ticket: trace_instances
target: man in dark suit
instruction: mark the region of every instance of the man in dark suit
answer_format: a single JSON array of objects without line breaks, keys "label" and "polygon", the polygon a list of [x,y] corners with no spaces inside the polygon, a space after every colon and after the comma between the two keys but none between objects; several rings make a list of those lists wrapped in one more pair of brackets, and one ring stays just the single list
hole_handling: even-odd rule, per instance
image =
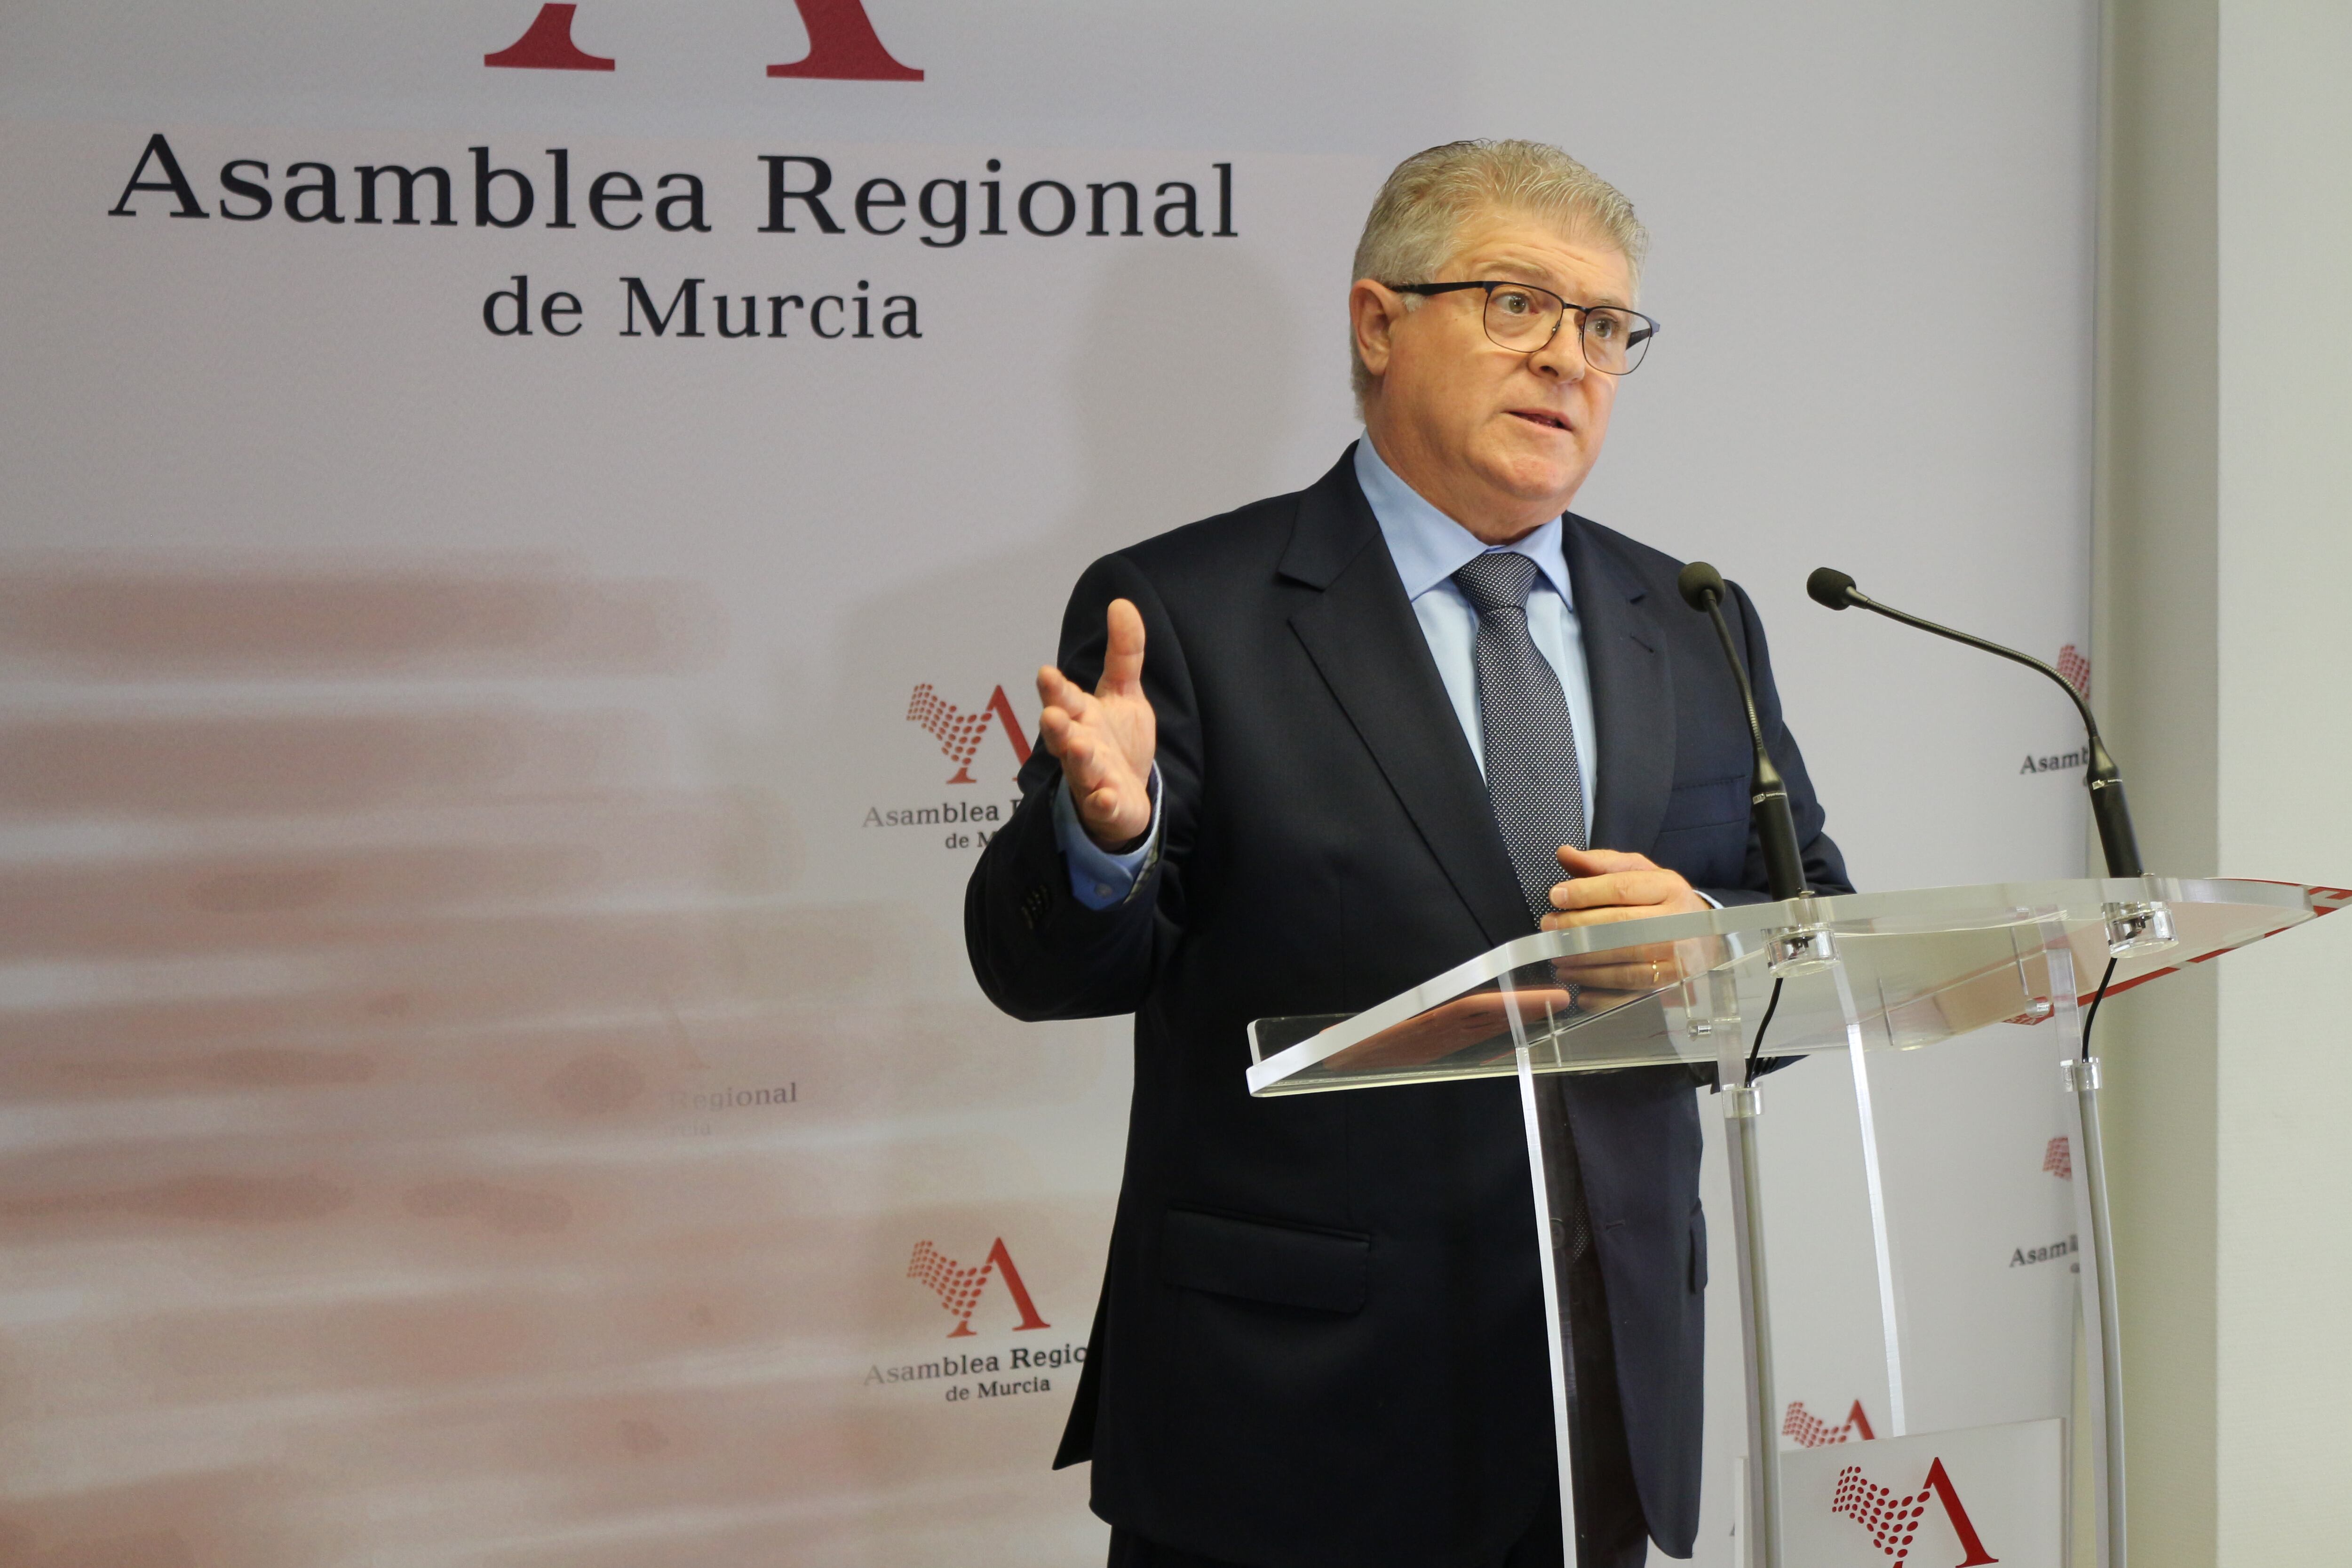
[{"label": "man in dark suit", "polygon": [[[1545,1316],[1517,1089],[1499,1079],[1257,1100],[1244,1093],[1245,1025],[1262,1016],[1358,1011],[1529,930],[1678,912],[1764,898],[1763,858],[1748,830],[1750,750],[1736,692],[1708,625],[1676,600],[1677,561],[1565,510],[1598,454],[1616,393],[1655,327],[1633,309],[1643,237],[1623,197],[1555,148],[1467,142],[1425,152],[1392,174],[1368,222],[1349,303],[1366,437],[1315,485],[1146,542],[1096,562],[1073,593],[1019,811],[984,851],[967,892],[967,944],[986,994],[1026,1019],[1136,1013],[1135,1084],[1125,1175],[1091,1349],[1058,1463],[1092,1458],[1094,1508],[1113,1525],[1112,1563],[1148,1568],[1534,1568],[1563,1559]],[[1678,1068],[1545,1079],[1572,1136],[1559,1173],[1580,1563],[1639,1564],[1649,1539],[1687,1556],[1697,1523],[1705,1264],[1696,1089]],[[1845,874],[1780,711],[1753,605],[1735,588],[1725,608],[1752,672],[1769,749],[1787,778],[1811,886],[1843,891]]]}]

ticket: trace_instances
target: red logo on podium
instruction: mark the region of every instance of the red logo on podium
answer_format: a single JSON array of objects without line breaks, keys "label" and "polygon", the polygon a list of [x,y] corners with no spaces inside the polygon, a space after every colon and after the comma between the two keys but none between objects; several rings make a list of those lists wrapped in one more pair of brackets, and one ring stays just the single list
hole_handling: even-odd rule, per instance
[{"label": "red logo on podium", "polygon": [[1986,1551],[1948,1477],[1940,1457],[1932,1460],[1927,1478],[1916,1493],[1903,1497],[1865,1479],[1858,1464],[1841,1470],[1832,1505],[1832,1513],[1848,1516],[1873,1534],[1874,1542],[1899,1565],[1907,1558],[1931,1499],[1940,1504],[1966,1555],[1954,1568],[1978,1568],[1999,1562]]},{"label": "red logo on podium", "polygon": [[1782,1435],[1794,1439],[1801,1447],[1810,1448],[1843,1443],[1851,1440],[1870,1441],[1874,1436],[1859,1399],[1853,1402],[1845,1423],[1833,1427],[1808,1411],[1802,1402],[1791,1402],[1785,1414]]},{"label": "red logo on podium", "polygon": [[984,707],[968,713],[938,696],[933,686],[928,682],[915,686],[906,717],[908,721],[919,723],[940,742],[941,753],[956,763],[956,773],[946,782],[959,785],[976,783],[968,770],[993,721],[1000,723],[1019,763],[1026,763],[1032,746],[1021,727],[1003,688],[997,685]]},{"label": "red logo on podium", "polygon": [[2072,1180],[2071,1145],[2069,1136],[2062,1135],[2051,1139],[2047,1144],[2042,1170],[2062,1180]]},{"label": "red logo on podium", "polygon": [[1014,1331],[1051,1327],[1038,1312],[1002,1237],[996,1239],[982,1264],[968,1268],[943,1254],[929,1240],[919,1242],[913,1249],[907,1278],[921,1280],[940,1296],[942,1306],[957,1318],[949,1338],[972,1336],[970,1320],[992,1273],[1001,1273],[1022,1318]]}]

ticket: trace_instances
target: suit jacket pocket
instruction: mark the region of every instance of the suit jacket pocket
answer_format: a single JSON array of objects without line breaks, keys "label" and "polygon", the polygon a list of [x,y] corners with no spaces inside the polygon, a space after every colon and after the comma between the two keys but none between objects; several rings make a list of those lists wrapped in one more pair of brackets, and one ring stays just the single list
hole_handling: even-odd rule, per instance
[{"label": "suit jacket pocket", "polygon": [[1161,1237],[1161,1276],[1167,1283],[1181,1288],[1260,1302],[1344,1315],[1361,1310],[1368,1291],[1370,1237],[1360,1234],[1306,1229],[1276,1222],[1183,1209],[1170,1209],[1164,1216]]},{"label": "suit jacket pocket", "polygon": [[1743,774],[1676,785],[1672,791],[1658,830],[1661,836],[1678,831],[1689,831],[1748,821],[1750,807],[1748,775]]}]

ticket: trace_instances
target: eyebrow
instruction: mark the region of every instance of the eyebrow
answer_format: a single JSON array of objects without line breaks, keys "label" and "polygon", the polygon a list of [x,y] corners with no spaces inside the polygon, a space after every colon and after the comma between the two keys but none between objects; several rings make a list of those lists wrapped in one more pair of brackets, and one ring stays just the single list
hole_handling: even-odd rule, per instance
[{"label": "eyebrow", "polygon": [[1606,290],[1592,298],[1578,300],[1563,291],[1564,281],[1544,268],[1505,260],[1496,260],[1487,266],[1484,275],[1491,278],[1515,271],[1527,276],[1504,280],[1527,282],[1550,290],[1570,304],[1586,307],[1631,308],[1625,300]]}]

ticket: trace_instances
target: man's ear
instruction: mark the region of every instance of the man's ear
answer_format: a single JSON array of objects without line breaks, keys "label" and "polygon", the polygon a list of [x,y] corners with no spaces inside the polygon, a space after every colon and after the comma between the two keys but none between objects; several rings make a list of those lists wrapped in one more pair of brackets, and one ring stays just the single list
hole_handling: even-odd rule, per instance
[{"label": "man's ear", "polygon": [[1367,372],[1374,377],[1384,375],[1391,354],[1393,328],[1408,309],[1408,298],[1371,279],[1358,279],[1351,288],[1349,300],[1356,350]]}]

